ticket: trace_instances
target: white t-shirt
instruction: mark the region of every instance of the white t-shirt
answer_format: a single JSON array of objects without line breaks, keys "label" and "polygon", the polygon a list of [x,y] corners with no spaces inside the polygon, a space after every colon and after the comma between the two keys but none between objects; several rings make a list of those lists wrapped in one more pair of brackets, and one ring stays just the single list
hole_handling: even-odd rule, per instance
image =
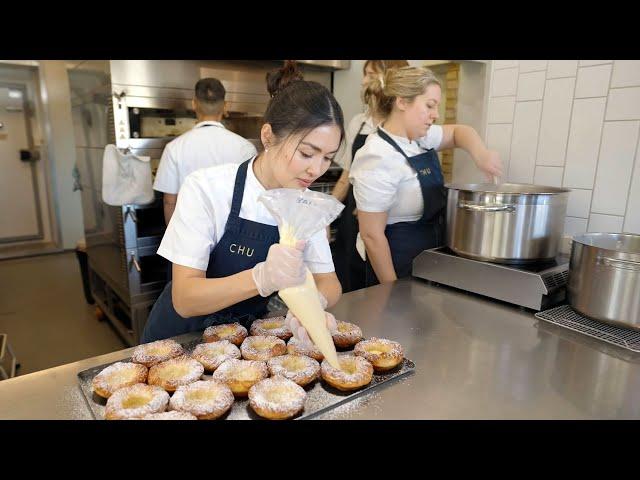
[{"label": "white t-shirt", "polygon": [[[420,220],[424,210],[424,205],[417,173],[410,165],[403,155],[376,133],[368,136],[364,146],[357,151],[349,177],[358,209],[365,212],[388,212],[387,224]],[[411,141],[406,138],[395,136],[383,129],[409,157],[420,154],[431,148],[438,149],[443,139],[443,128],[439,125],[432,125],[425,136],[415,141]]]},{"label": "white t-shirt", "polygon": [[[198,170],[187,177],[180,191],[178,197],[175,211],[168,225],[157,253],[173,263],[205,271],[208,265],[210,254],[223,236],[230,211],[238,164],[226,164]],[[252,160],[248,166],[244,192],[240,213],[240,218],[274,226],[278,224],[263,204],[257,198],[265,189],[255,177]],[[312,273],[329,273],[335,270],[325,229],[320,229],[307,243],[304,254],[305,263]]]},{"label": "white t-shirt", "polygon": [[167,144],[163,152],[157,172],[153,188],[158,191],[171,194],[177,194],[186,178],[189,174],[198,169],[229,163],[239,164],[251,158],[257,154],[255,147],[249,141],[225,128],[220,122],[210,121],[206,121],[196,124],[194,128],[178,137]]},{"label": "white t-shirt", "polygon": [[345,149],[339,157],[334,160],[339,166],[346,170],[350,169],[352,161],[352,150],[353,144],[357,135],[360,134],[368,135],[375,132],[376,128],[373,123],[372,118],[365,113],[359,113],[353,117],[349,123],[345,133]]}]

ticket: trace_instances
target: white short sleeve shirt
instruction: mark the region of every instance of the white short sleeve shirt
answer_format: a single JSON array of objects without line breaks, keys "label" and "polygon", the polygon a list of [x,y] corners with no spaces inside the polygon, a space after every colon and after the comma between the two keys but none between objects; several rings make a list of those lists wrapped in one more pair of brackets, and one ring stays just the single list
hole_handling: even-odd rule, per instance
[{"label": "white short sleeve shirt", "polygon": [[[239,164],[226,164],[195,171],[186,178],[178,196],[176,208],[164,235],[157,253],[173,263],[205,271],[208,265],[210,254],[223,236],[230,211],[235,179]],[[257,199],[265,189],[255,177],[252,160],[249,164],[240,214],[241,218],[268,225],[277,225],[276,221],[263,204]],[[305,263],[312,273],[329,273],[335,270],[325,229],[320,229],[307,243],[304,254]]]},{"label": "white short sleeve shirt", "polygon": [[[349,176],[358,210],[366,212],[388,212],[387,224],[420,220],[424,210],[424,205],[417,174],[407,161],[403,155],[376,133],[368,136],[364,146],[356,154]],[[439,125],[431,125],[426,136],[412,142],[406,138],[393,135],[383,129],[398,145],[407,156],[411,157],[422,153],[429,149],[438,149],[443,139],[443,128]]]},{"label": "white short sleeve shirt", "polygon": [[257,152],[253,144],[239,135],[226,129],[220,122],[210,121],[206,121],[196,124],[194,128],[178,137],[167,144],[163,152],[157,172],[153,188],[158,191],[171,194],[177,194],[186,178],[192,172],[199,169],[230,163],[239,164],[255,156]]}]

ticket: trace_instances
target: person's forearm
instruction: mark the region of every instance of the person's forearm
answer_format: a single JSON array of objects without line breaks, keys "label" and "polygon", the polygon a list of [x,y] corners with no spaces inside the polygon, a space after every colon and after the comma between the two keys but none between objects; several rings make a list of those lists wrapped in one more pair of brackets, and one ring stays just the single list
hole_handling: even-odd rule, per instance
[{"label": "person's forearm", "polygon": [[487,150],[486,146],[481,137],[474,128],[466,125],[457,125],[454,131],[454,143],[456,147],[461,148],[469,153],[476,164],[481,154]]},{"label": "person's forearm", "polygon": [[350,184],[348,178],[349,174],[349,170],[343,169],[342,173],[336,184],[333,189],[332,194],[335,198],[341,202],[345,202],[344,201],[347,195]]},{"label": "person's forearm", "polygon": [[252,271],[249,269],[227,277],[217,278],[188,278],[176,279],[174,270],[174,282],[172,286],[172,296],[174,307],[177,313],[185,318],[213,313],[259,294],[252,276]]},{"label": "person's forearm", "polygon": [[328,308],[336,304],[340,298],[342,294],[342,288],[340,283],[337,277],[321,277],[319,278],[314,276],[315,282],[318,289],[327,300],[327,308]]},{"label": "person's forearm", "polygon": [[397,276],[393,264],[389,244],[387,239],[384,233],[371,235],[361,232],[362,238],[365,244],[367,257],[371,264],[380,283],[391,282],[397,280]]},{"label": "person's forearm", "polygon": [[165,220],[165,224],[168,225],[176,207],[177,199],[178,195],[174,194],[166,193],[166,191],[163,195],[163,208]]},{"label": "person's forearm", "polygon": [[175,203],[164,203],[163,205],[165,224],[168,225],[171,218],[175,210]]}]

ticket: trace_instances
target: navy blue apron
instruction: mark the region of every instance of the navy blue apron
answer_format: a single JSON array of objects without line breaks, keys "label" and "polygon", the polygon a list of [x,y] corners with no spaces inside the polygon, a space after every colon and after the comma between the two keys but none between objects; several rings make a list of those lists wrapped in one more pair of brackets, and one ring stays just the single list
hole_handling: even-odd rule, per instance
[{"label": "navy blue apron", "polygon": [[[366,277],[365,263],[360,256],[355,246],[358,232],[358,223],[357,218],[353,213],[356,208],[356,204],[353,192],[353,187],[350,183],[345,201],[345,207],[337,222],[337,230],[334,245],[334,261],[336,272],[344,293],[366,287],[365,281]],[[363,121],[352,144],[352,165],[356,153],[364,144],[369,134],[360,134],[365,124]]]},{"label": "navy blue apron", "polygon": [[[206,275],[207,278],[217,278],[226,277],[251,268],[266,259],[269,247],[279,241],[278,227],[239,218],[249,161],[246,161],[239,166],[236,176],[231,208],[223,236],[210,254]],[[254,319],[263,317],[267,312],[267,307],[270,297],[262,297],[258,295],[211,314],[187,318],[181,317],[173,307],[171,292],[172,282],[168,282],[151,311],[140,342],[145,343],[203,329],[215,324],[239,322],[248,328]]]},{"label": "navy blue apron", "polygon": [[[446,189],[444,187],[444,179],[437,154],[434,149],[430,149],[420,154],[408,157],[392,138],[379,128],[378,135],[403,155],[409,164],[417,173],[424,204],[423,216],[415,222],[402,222],[386,225],[385,234],[389,243],[394,268],[398,278],[409,276],[412,270],[413,259],[424,250],[441,246],[445,240]],[[367,287],[379,283],[371,265],[368,260],[366,267],[367,281]]]}]

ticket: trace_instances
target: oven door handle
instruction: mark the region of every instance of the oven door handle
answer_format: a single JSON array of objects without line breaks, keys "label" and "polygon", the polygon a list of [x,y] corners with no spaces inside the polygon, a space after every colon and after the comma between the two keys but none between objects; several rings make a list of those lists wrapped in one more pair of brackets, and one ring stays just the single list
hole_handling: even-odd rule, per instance
[{"label": "oven door handle", "polygon": [[132,264],[138,272],[140,273],[141,271],[141,267],[135,255],[135,251],[132,251],[131,254],[131,260],[129,265],[129,269],[131,269]]}]

